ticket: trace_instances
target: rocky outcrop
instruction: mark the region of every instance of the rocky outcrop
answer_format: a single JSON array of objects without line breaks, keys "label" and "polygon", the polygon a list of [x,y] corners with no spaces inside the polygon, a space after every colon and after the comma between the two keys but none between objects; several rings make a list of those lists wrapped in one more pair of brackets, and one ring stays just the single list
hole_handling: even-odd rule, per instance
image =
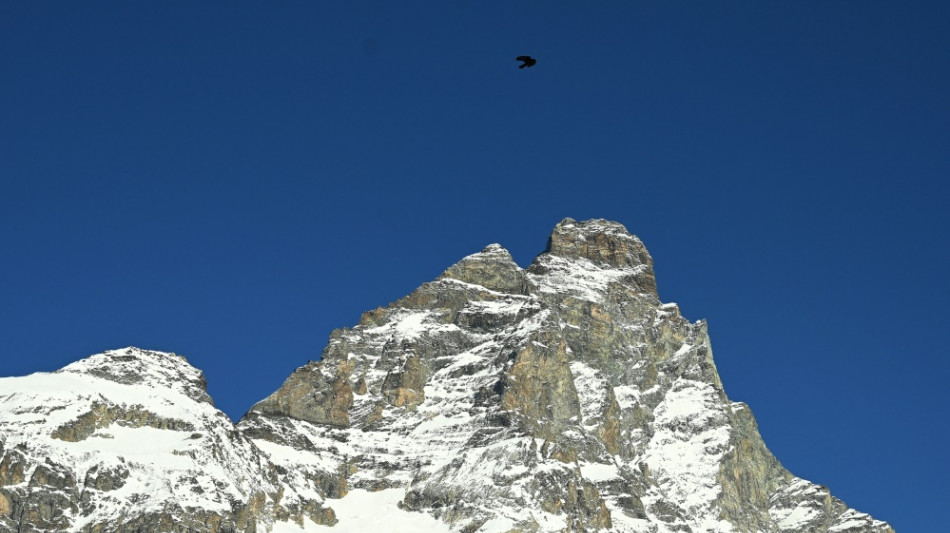
[{"label": "rocky outcrop", "polygon": [[500,408],[515,417],[521,427],[533,436],[550,441],[556,441],[562,433],[571,427],[581,414],[579,400],[570,368],[566,342],[558,338],[541,336],[536,340],[518,349],[509,368],[501,376]]},{"label": "rocky outcrop", "polygon": [[395,407],[405,407],[412,408],[422,403],[425,397],[424,388],[429,372],[418,356],[408,356],[400,369],[388,373],[382,384],[381,389],[383,395],[390,404]]},{"label": "rocky outcrop", "polygon": [[534,273],[544,273],[545,258],[555,257],[592,263],[596,265],[637,272],[626,281],[634,283],[638,293],[656,296],[657,292],[652,258],[643,244],[637,237],[628,233],[625,227],[619,223],[603,220],[592,220],[580,223],[568,217],[557,225],[549,238],[545,253],[532,265]]},{"label": "rocky outcrop", "polygon": [[329,370],[323,365],[310,364],[297,369],[279,390],[255,406],[257,412],[273,415],[287,416],[314,423],[345,427],[349,425],[349,410],[353,402],[353,392],[349,382],[351,367],[344,361],[334,368]]},{"label": "rocky outcrop", "polygon": [[195,427],[192,423],[178,419],[161,417],[149,411],[143,405],[123,406],[111,405],[93,401],[90,410],[74,419],[56,428],[51,434],[52,438],[73,442],[77,442],[88,438],[98,430],[116,424],[126,427],[142,427],[146,426],[161,429],[169,429],[179,431],[194,431]]},{"label": "rocky outcrop", "polygon": [[8,497],[0,491],[0,518],[5,518],[9,517],[12,511],[11,503]]},{"label": "rocky outcrop", "polygon": [[523,270],[499,244],[467,257],[397,302],[365,313],[354,327],[333,331],[320,361],[306,363],[235,425],[214,408],[204,389],[204,377],[179,356],[134,349],[99,354],[53,373],[0,382],[0,531],[128,531],[250,532],[306,530],[310,522],[362,531],[351,510],[362,505],[392,531],[494,532],[890,532],[889,525],[849,508],[824,488],[794,476],[767,450],[749,406],[728,399],[715,367],[706,323],[685,320],[676,304],[660,302],[651,257],[641,241],[616,222],[564,220],[555,227],[544,253]]}]

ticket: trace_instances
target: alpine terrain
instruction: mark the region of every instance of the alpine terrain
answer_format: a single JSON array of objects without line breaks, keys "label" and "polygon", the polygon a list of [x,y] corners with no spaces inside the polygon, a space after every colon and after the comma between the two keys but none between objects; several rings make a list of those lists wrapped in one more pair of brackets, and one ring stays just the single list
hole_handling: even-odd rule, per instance
[{"label": "alpine terrain", "polygon": [[794,476],[766,449],[749,406],[728,399],[714,365],[706,323],[685,320],[676,305],[659,301],[651,258],[641,241],[616,222],[564,220],[555,227],[545,251],[523,270],[499,244],[465,258],[397,302],[365,313],[356,326],[333,331],[320,360],[298,368],[277,391],[255,404],[237,425],[212,405],[202,374],[179,355],[129,348],[97,354],[50,373],[0,379],[0,531],[19,532],[436,532],[892,532],[890,525],[848,507],[825,488]]}]

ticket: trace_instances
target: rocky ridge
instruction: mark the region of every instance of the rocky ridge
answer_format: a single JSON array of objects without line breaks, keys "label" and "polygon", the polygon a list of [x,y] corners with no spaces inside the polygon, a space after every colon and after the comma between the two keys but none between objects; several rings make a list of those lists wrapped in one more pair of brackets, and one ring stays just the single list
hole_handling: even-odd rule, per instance
[{"label": "rocky ridge", "polygon": [[659,301],[651,257],[641,241],[614,222],[564,220],[555,227],[544,253],[523,270],[499,244],[467,257],[401,300],[364,314],[356,326],[334,331],[320,361],[300,366],[277,391],[254,406],[236,426],[212,406],[201,374],[179,356],[131,348],[92,356],[54,373],[0,379],[0,531],[368,531],[375,522],[389,531],[502,532],[592,531],[639,532],[889,532],[889,525],[848,507],[822,487],[793,476],[768,452],[747,405],[729,400],[717,375],[705,322],[686,321],[676,305]]}]

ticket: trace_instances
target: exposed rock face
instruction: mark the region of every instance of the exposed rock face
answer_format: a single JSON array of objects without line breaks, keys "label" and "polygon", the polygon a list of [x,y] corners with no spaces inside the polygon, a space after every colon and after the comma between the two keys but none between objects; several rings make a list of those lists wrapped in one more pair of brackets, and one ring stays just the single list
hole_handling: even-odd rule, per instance
[{"label": "exposed rock face", "polygon": [[[311,521],[345,532],[367,530],[362,521],[371,519],[391,531],[492,532],[709,532],[889,532],[889,525],[848,508],[824,488],[792,476],[766,449],[748,406],[728,400],[715,368],[705,323],[686,321],[676,305],[659,301],[651,258],[643,244],[617,222],[563,220],[552,233],[546,251],[524,270],[497,244],[462,260],[400,301],[364,314],[358,326],[332,332],[321,361],[300,367],[277,391],[254,406],[236,427],[212,406],[201,375],[177,356],[131,349],[92,357],[52,374],[0,380],[0,531],[270,531],[298,531]],[[150,462],[137,452],[144,437],[160,448]],[[142,397],[143,384],[164,391],[158,401]]]},{"label": "exposed rock face", "polygon": [[[349,490],[390,488],[404,494],[402,508],[437,516],[451,531],[802,531],[890,531],[886,524],[851,510],[784,470],[763,444],[748,406],[728,400],[716,371],[705,323],[685,321],[676,305],[659,302],[651,258],[642,243],[619,224],[600,220],[577,222],[567,218],[554,229],[546,251],[527,269],[520,269],[502,247],[494,244],[449,268],[442,276],[388,307],[367,313],[355,328],[334,331],[321,361],[307,367],[314,375],[307,393],[294,378],[249,413],[239,426],[257,443],[290,456],[301,436],[324,462],[346,473]],[[321,423],[294,413],[304,408],[320,414],[333,408],[333,382],[348,380],[360,393],[352,397],[348,425]]]}]

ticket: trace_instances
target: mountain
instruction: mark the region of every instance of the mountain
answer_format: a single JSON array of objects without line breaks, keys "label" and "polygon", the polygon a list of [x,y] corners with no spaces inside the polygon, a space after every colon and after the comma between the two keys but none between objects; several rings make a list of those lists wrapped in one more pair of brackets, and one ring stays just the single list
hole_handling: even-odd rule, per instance
[{"label": "mountain", "polygon": [[95,355],[52,373],[0,379],[0,531],[175,532],[289,531],[492,532],[892,532],[890,525],[847,507],[824,487],[800,479],[784,469],[763,443],[749,406],[728,400],[716,370],[705,323],[685,320],[676,305],[659,301],[651,257],[641,241],[615,222],[564,220],[555,227],[544,253],[523,270],[499,244],[467,257],[396,303],[364,313],[356,326],[333,331],[320,360],[298,368],[276,392],[254,405],[237,425],[216,409],[207,394],[203,375],[180,356],[131,348]]}]

